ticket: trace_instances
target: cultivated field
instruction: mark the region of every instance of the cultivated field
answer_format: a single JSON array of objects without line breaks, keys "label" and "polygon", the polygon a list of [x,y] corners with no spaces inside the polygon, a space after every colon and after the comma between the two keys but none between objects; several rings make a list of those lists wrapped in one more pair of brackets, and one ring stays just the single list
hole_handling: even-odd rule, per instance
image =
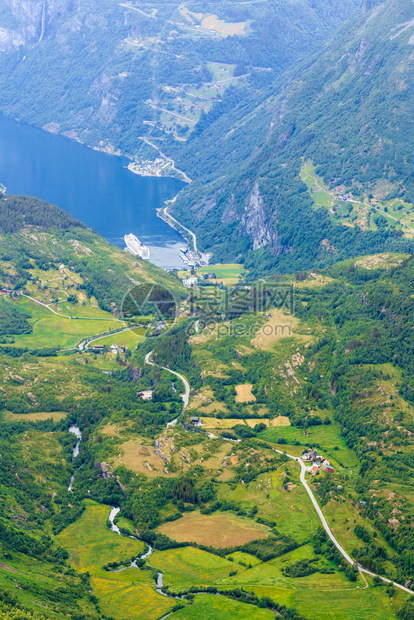
[{"label": "cultivated field", "polygon": [[16,414],[6,411],[2,413],[4,413],[4,417],[6,421],[21,421],[19,422],[28,421],[42,421],[50,419],[57,422],[67,417],[67,413],[63,412],[42,412],[23,414]]},{"label": "cultivated field", "polygon": [[91,346],[98,345],[105,345],[109,347],[113,344],[117,344],[119,347],[124,346],[130,349],[135,349],[139,343],[145,340],[145,328],[136,328],[134,329],[128,329],[124,331],[117,334],[102,337],[93,342]]},{"label": "cultivated field", "polygon": [[270,426],[273,427],[283,427],[290,426],[291,424],[289,418],[285,416],[279,416],[270,420]]},{"label": "cultivated field", "polygon": [[244,544],[248,542],[262,538],[266,538],[270,532],[269,528],[244,517],[240,517],[229,512],[218,512],[211,515],[203,515],[196,511],[184,514],[179,520],[162,524],[158,529],[162,533],[180,542],[195,542],[199,544],[221,548]]},{"label": "cultivated field", "polygon": [[[238,565],[225,559],[202,550],[190,547],[184,547],[162,551],[155,551],[151,558],[151,566],[155,567],[164,573],[164,581],[165,585],[178,586],[207,585],[216,583],[229,576],[230,572],[237,570]],[[239,568],[245,570],[243,566]]]},{"label": "cultivated field", "polygon": [[[123,582],[119,580],[106,579],[100,579],[92,577],[91,582],[94,592],[98,599],[103,613],[108,617],[121,618],[128,620],[157,620],[171,610],[175,603],[173,599],[170,599],[156,593],[154,586],[149,583],[145,585],[140,583],[136,585],[129,582]],[[145,579],[150,579],[151,573],[147,571],[139,571],[135,569],[136,574],[145,575]]]},{"label": "cultivated field", "polygon": [[33,333],[14,336],[14,346],[33,348],[46,348],[53,347],[62,348],[73,347],[81,340],[98,333],[102,333],[121,328],[124,324],[119,321],[115,321],[109,317],[112,316],[107,312],[107,319],[99,320],[92,320],[85,318],[68,319],[57,315],[47,308],[27,299],[23,299],[18,304],[18,308],[31,315],[29,321],[33,326]]},{"label": "cultivated field", "polygon": [[199,594],[195,596],[194,604],[175,613],[173,617],[177,620],[273,620],[275,616],[270,610],[263,609],[226,598],[227,597],[205,594]]},{"label": "cultivated field", "polygon": [[238,403],[250,403],[256,401],[256,397],[252,393],[253,384],[244,384],[235,386],[236,394],[235,401]]},{"label": "cultivated field", "polygon": [[106,523],[111,509],[107,506],[101,505],[89,500],[85,500],[86,509],[80,518],[74,523],[70,525],[56,537],[59,544],[69,552],[69,563],[78,570],[97,575],[106,575],[102,568],[107,562],[124,560],[143,552],[144,544],[140,541],[126,538],[118,535],[107,528]]}]

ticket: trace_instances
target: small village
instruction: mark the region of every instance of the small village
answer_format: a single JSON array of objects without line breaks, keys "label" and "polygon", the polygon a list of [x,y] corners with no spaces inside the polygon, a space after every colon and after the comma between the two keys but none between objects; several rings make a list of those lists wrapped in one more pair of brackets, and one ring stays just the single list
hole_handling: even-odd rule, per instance
[{"label": "small village", "polygon": [[162,171],[172,163],[172,160],[162,157],[158,157],[153,161],[149,160],[145,160],[140,162],[136,161],[132,162],[128,165],[128,169],[132,172],[139,175],[144,176],[162,176]]},{"label": "small village", "polygon": [[318,454],[317,449],[314,449],[309,451],[302,455],[301,460],[305,463],[311,463],[306,469],[307,472],[313,475],[320,473],[321,471],[329,473],[334,473],[334,468],[329,460]]}]

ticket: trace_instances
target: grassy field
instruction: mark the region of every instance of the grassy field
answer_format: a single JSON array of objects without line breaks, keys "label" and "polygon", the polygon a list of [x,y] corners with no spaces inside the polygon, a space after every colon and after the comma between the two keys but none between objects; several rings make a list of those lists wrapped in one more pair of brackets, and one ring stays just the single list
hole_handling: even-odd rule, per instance
[{"label": "grassy field", "polygon": [[252,555],[248,553],[238,551],[226,556],[227,559],[231,559],[235,562],[242,565],[244,564],[248,566],[250,565],[254,566],[262,562],[257,557]]},{"label": "grassy field", "polygon": [[[133,584],[127,581],[123,582],[121,580],[103,579],[92,577],[91,582],[94,592],[98,599],[102,611],[107,617],[127,619],[128,620],[157,620],[170,611],[174,605],[175,601],[157,594],[153,585],[147,584]],[[136,572],[150,576],[149,571],[134,571]]]},{"label": "grassy field", "polygon": [[326,208],[334,220],[351,227],[357,226],[363,229],[377,230],[375,218],[379,216],[384,217],[389,226],[402,230],[405,235],[410,237],[414,234],[410,229],[414,229],[414,206],[399,199],[386,200],[386,196],[394,189],[392,184],[385,182],[381,183],[373,190],[374,196],[369,199],[367,195],[350,198],[356,202],[349,202],[339,198],[341,194],[340,189],[330,190],[325,184],[322,178],[317,175],[312,162],[308,161],[303,164],[300,174],[308,189],[314,202],[314,208]]},{"label": "grassy field", "polygon": [[27,299],[23,299],[18,304],[19,308],[32,316],[29,321],[33,326],[33,332],[30,334],[25,334],[14,336],[15,341],[14,346],[33,348],[53,347],[62,348],[73,347],[82,339],[93,335],[117,329],[125,325],[121,322],[115,321],[109,318],[112,315],[107,314],[109,320],[68,319],[54,314],[46,308]]},{"label": "grassy field", "polygon": [[162,475],[165,467],[165,463],[159,456],[155,454],[152,446],[144,445],[140,439],[131,439],[119,446],[119,456],[112,459],[113,465],[115,467],[123,465],[133,472],[142,473],[150,477]]},{"label": "grassy field", "polygon": [[244,384],[235,386],[236,394],[235,401],[238,403],[250,403],[256,401],[256,397],[252,393],[253,384]]},{"label": "grassy field", "polygon": [[270,421],[270,426],[273,427],[283,427],[290,426],[291,424],[289,418],[285,416],[277,416]]},{"label": "grassy field", "polygon": [[4,414],[5,421],[21,422],[26,421],[42,421],[52,419],[57,422],[67,417],[67,412],[40,412],[24,414],[14,414],[10,412],[6,411],[2,413]]},{"label": "grassy field", "polygon": [[233,489],[226,484],[221,485],[219,495],[220,499],[226,499],[238,502],[247,510],[253,506],[257,506],[259,515],[276,521],[276,527],[281,533],[291,536],[300,543],[308,540],[316,532],[319,522],[317,515],[312,506],[305,490],[298,480],[299,470],[298,466],[289,466],[291,484],[288,490],[283,487],[286,473],[282,467],[277,471],[263,474],[248,484],[239,484]]},{"label": "grassy field", "polygon": [[[151,557],[151,565],[164,573],[164,584],[174,586],[208,585],[215,584],[229,576],[230,572],[238,569],[238,565],[225,559],[202,550],[190,547],[185,547],[163,551],[155,551]],[[245,570],[243,566],[239,569]]]},{"label": "grassy field", "polygon": [[164,523],[157,529],[162,533],[180,542],[194,542],[208,546],[213,546],[219,548],[231,547],[235,545],[241,545],[250,541],[262,538],[266,538],[270,532],[269,528],[244,517],[240,517],[229,512],[219,512],[209,515],[203,515],[196,511],[184,514],[178,521]]},{"label": "grassy field", "polygon": [[145,330],[142,328],[137,328],[133,329],[129,329],[120,333],[103,337],[93,342],[91,346],[98,345],[102,345],[111,346],[112,344],[116,344],[120,347],[121,346],[125,346],[130,349],[135,349],[139,343],[145,341]]},{"label": "grassy field", "polygon": [[[333,463],[341,466],[347,469],[352,470],[357,467],[357,459],[355,453],[347,447],[344,439],[340,434],[340,429],[336,422],[331,424],[309,427],[305,434],[304,430],[294,426],[284,427],[271,427],[260,433],[260,438],[276,443],[282,438],[286,439],[288,445],[298,440],[302,446],[311,446],[316,443],[323,447],[321,449],[323,455],[329,456]],[[282,445],[281,449],[285,449],[293,454],[290,447]],[[302,447],[300,453],[304,452]]]},{"label": "grassy field", "polygon": [[258,607],[238,602],[225,597],[205,594],[197,594],[192,605],[177,612],[172,616],[177,620],[273,620],[275,616],[270,610],[260,609]]},{"label": "grassy field", "polygon": [[299,324],[299,320],[293,316],[284,314],[282,310],[278,309],[272,309],[270,313],[271,315],[267,322],[260,328],[256,336],[251,340],[251,344],[256,348],[271,351],[274,349],[275,344],[283,338],[299,337],[302,340],[310,340],[312,336],[303,336],[296,333]]},{"label": "grassy field", "polygon": [[315,612],[318,618],[323,618],[329,620],[389,620],[397,618],[397,613],[406,597],[398,592],[391,600],[384,588],[373,588],[371,579],[369,588],[365,588],[361,585],[359,589],[350,587],[328,589],[324,591],[318,590],[287,590],[283,588],[279,588],[262,586],[249,588],[259,596],[268,596],[280,603],[295,608],[307,618],[315,618]]},{"label": "grassy field", "polygon": [[[210,265],[207,267],[201,267],[196,270],[197,275],[199,276],[207,274],[213,274],[217,277],[209,280],[209,282],[216,283],[221,282],[227,286],[229,286],[237,284],[243,276],[247,273],[243,265],[237,264],[219,264],[217,265]],[[188,277],[191,272],[183,271],[178,274],[180,278]]]},{"label": "grassy field", "polygon": [[131,620],[157,620],[163,615],[169,612],[174,605],[174,601],[156,593],[150,571],[130,568],[117,573],[108,573],[101,568],[109,562],[130,559],[144,551],[144,543],[118,535],[110,530],[106,525],[110,510],[108,506],[98,504],[90,500],[85,500],[86,509],[82,516],[56,537],[58,543],[69,552],[69,563],[80,572],[90,572],[93,592],[98,599],[100,607],[106,616]]},{"label": "grassy field", "polygon": [[57,536],[58,543],[69,552],[69,563],[78,570],[96,575],[106,575],[102,568],[108,562],[128,559],[143,552],[145,546],[141,541],[129,539],[118,535],[107,528],[106,523],[111,509],[107,506],[98,504],[90,500],[85,500],[86,509],[80,518]]}]

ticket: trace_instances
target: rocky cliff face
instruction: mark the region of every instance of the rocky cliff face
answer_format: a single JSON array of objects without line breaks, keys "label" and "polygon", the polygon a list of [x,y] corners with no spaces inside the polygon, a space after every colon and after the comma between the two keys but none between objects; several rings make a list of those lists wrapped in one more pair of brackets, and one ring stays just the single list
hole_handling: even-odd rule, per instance
[{"label": "rocky cliff face", "polygon": [[256,182],[252,191],[247,198],[245,208],[245,212],[242,217],[241,224],[244,231],[252,237],[253,243],[253,249],[256,250],[268,245],[271,241],[272,237],[264,202],[260,194],[259,186],[258,182]]},{"label": "rocky cliff face", "polygon": [[77,10],[79,0],[3,0],[0,12],[0,52],[7,52],[19,48],[25,45],[41,42],[49,33],[54,23],[61,15],[70,13]]}]

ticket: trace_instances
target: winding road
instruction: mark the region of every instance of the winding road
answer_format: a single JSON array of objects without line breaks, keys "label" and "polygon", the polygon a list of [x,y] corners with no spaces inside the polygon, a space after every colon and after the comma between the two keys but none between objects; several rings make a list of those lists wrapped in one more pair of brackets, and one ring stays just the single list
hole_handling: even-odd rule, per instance
[{"label": "winding road", "polygon": [[[181,395],[184,403],[184,407],[183,410],[188,407],[189,401],[190,390],[190,386],[186,378],[182,375],[166,367],[159,366],[163,369],[172,374],[176,376],[181,380],[184,385],[185,389],[185,393]],[[145,363],[149,365],[155,366],[159,365],[152,362],[151,358],[153,351],[150,351],[145,357]],[[176,418],[176,420],[168,424],[172,425],[179,418]]]},{"label": "winding road", "polygon": [[[308,494],[317,513],[326,532],[330,539],[338,550],[348,563],[352,565],[356,564],[339,543],[332,532],[320,507],[312,491],[305,478],[306,467],[302,460],[298,457],[293,456],[274,448],[274,451],[280,454],[284,454],[289,458],[299,463],[301,468],[300,479]],[[411,595],[414,595],[414,591],[406,587],[374,573],[364,568],[357,562],[358,569],[360,573],[364,573],[372,577],[378,577],[384,582],[390,584],[402,590]]]},{"label": "winding road", "polygon": [[[300,476],[300,481],[304,487],[318,515],[324,529],[332,542],[347,562],[352,566],[356,564],[360,573],[368,575],[374,578],[377,577],[386,583],[391,584],[397,588],[411,595],[414,595],[414,591],[385,577],[376,574],[364,568],[353,560],[337,540],[332,532],[324,515],[315,497],[313,492],[305,478],[306,471],[306,467],[302,459],[281,451],[274,448],[274,451],[282,455],[286,455],[290,459],[298,463],[301,469]],[[185,393],[182,397],[184,402],[184,409],[188,406],[190,390],[189,384],[186,378],[178,373],[165,367],[160,367],[178,377],[183,383],[185,387]],[[145,357],[145,363],[153,366],[157,365],[151,360],[152,350]],[[177,419],[167,425],[169,426],[175,425]]]}]

